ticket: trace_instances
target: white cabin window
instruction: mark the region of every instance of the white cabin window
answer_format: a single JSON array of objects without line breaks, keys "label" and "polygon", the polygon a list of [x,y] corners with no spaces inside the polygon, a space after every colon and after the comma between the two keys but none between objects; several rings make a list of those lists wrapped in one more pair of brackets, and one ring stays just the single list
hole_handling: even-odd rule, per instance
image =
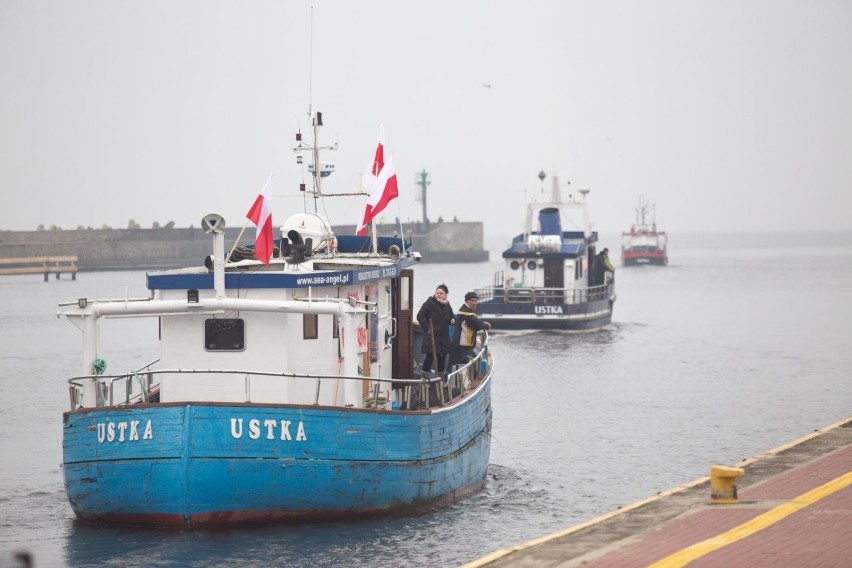
[{"label": "white cabin window", "polygon": [[223,318],[221,319],[211,318],[205,320],[204,336],[205,338],[205,349],[208,351],[243,351],[245,348],[245,325],[244,320],[237,318]]}]

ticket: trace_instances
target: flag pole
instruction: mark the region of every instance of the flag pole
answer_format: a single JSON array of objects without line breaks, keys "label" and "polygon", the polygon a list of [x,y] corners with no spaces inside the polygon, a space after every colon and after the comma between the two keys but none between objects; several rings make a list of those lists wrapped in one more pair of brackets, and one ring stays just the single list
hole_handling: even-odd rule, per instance
[{"label": "flag pole", "polygon": [[401,208],[399,202],[397,202],[397,209],[398,211],[397,220],[399,224],[400,238],[400,246],[401,252],[403,255],[406,251],[404,235],[402,222],[401,217]]},{"label": "flag pole", "polygon": [[377,254],[379,251],[377,243],[377,233],[375,219],[370,221],[372,232],[372,237],[371,242],[373,250],[373,253]]},{"label": "flag pole", "polygon": [[229,262],[230,258],[237,246],[244,232],[248,225],[249,221],[250,220],[246,220],[245,224],[238,235],[232,248],[226,257],[224,262]]}]

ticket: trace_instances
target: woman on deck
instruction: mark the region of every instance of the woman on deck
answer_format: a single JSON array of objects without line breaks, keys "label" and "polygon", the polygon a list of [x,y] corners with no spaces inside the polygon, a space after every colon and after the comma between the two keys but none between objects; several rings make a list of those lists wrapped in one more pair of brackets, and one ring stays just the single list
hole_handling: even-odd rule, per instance
[{"label": "woman on deck", "polygon": [[418,322],[426,335],[422,345],[422,352],[426,354],[422,366],[423,372],[430,372],[433,360],[437,357],[436,368],[439,373],[444,372],[446,359],[453,349],[449,333],[450,326],[455,324],[455,316],[448,299],[448,287],[441,283],[436,289],[434,295],[429,297],[422,305],[416,317]]}]

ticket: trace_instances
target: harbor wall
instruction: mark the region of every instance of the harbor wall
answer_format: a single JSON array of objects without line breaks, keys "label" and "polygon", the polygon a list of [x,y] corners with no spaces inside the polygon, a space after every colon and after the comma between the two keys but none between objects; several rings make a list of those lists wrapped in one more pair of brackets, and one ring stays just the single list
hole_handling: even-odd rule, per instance
[{"label": "harbor wall", "polygon": [[[205,258],[213,253],[213,238],[198,228],[139,228],[135,229],[78,229],[70,230],[54,229],[31,231],[0,231],[0,258],[16,258],[46,256],[77,256],[79,270],[141,270],[203,265]],[[488,260],[488,252],[483,249],[483,223],[434,223],[418,232],[412,224],[411,237],[415,250],[423,254],[423,262],[478,262]],[[240,233],[240,228],[228,228],[226,232],[226,247],[229,251]],[[244,231],[239,246],[254,245],[254,228]],[[377,231],[380,236],[398,235],[399,229],[380,224]],[[333,227],[337,234],[354,234],[355,226]],[[410,234],[406,229],[406,241]]]},{"label": "harbor wall", "polygon": [[[203,266],[205,257],[213,253],[213,238],[198,228],[158,228],[154,229],[94,229],[19,231],[0,231],[0,258],[16,258],[32,256],[77,256],[79,270],[128,270],[170,268],[184,266]],[[254,231],[246,231],[240,241],[242,245],[253,244]],[[226,241],[232,245],[240,229],[226,230]]]}]

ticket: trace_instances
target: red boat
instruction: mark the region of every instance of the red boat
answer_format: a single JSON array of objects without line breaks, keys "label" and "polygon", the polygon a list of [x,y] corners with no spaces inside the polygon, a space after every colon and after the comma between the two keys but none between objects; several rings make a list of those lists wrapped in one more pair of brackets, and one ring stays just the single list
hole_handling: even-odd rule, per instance
[{"label": "red boat", "polygon": [[623,232],[622,239],[621,262],[622,266],[631,266],[648,264],[664,266],[668,263],[667,248],[667,233],[657,230],[655,219],[655,206],[649,206],[648,202],[644,197],[640,196],[639,206],[636,210],[636,221],[629,232]]}]

